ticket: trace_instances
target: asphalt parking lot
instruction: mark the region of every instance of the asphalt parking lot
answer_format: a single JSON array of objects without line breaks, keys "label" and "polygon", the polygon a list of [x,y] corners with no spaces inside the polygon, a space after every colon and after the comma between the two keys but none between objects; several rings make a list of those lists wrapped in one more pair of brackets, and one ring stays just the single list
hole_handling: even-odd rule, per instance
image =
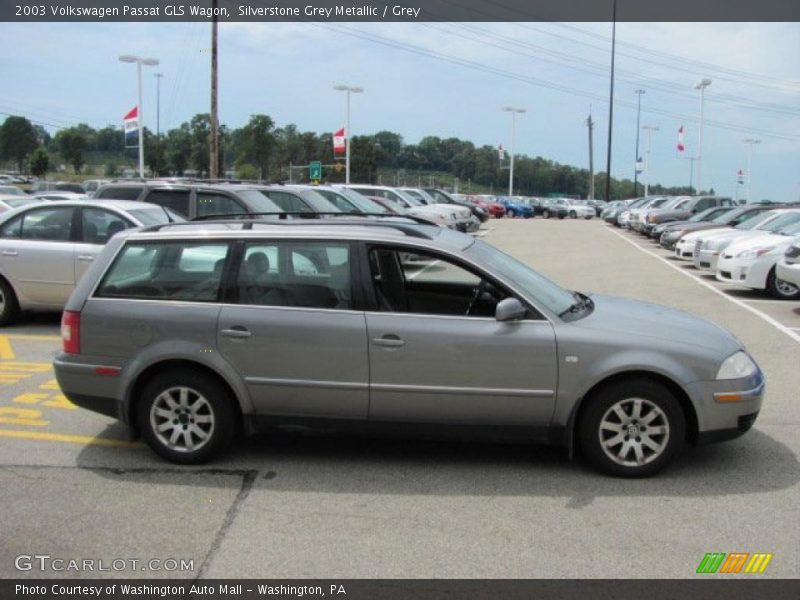
[{"label": "asphalt parking lot", "polygon": [[[177,468],[159,460],[140,442],[129,442],[113,420],[75,408],[60,395],[49,364],[58,348],[58,315],[32,315],[0,331],[0,514],[4,523],[0,557],[0,577],[128,577],[415,578],[690,578],[707,552],[766,552],[774,555],[762,577],[800,577],[800,408],[800,303],[775,301],[762,294],[725,286],[698,275],[640,236],[609,228],[599,220],[504,220],[490,221],[484,237],[570,289],[628,296],[680,308],[710,319],[733,331],[747,346],[767,375],[767,396],[754,430],[735,441],[685,451],[677,463],[655,479],[621,480],[601,476],[557,448],[462,443],[263,435],[239,443],[221,460],[204,468]],[[137,566],[103,572],[17,571],[14,558],[21,554],[93,560],[138,559]],[[141,566],[151,559],[193,561],[192,568],[178,572]]]}]

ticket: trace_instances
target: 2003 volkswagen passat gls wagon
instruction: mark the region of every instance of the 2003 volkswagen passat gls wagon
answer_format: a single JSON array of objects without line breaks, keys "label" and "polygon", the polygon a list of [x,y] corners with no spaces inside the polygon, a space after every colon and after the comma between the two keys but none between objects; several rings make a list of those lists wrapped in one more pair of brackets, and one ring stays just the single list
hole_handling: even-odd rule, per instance
[{"label": "2003 volkswagen passat gls wagon", "polygon": [[463,234],[402,219],[347,219],[186,223],[130,230],[112,238],[73,292],[62,318],[63,352],[55,359],[55,372],[63,393],[75,404],[119,419],[141,434],[154,451],[171,462],[206,462],[223,450],[239,432],[247,434],[269,426],[363,427],[410,426],[411,430],[458,433],[562,444],[580,453],[597,468],[619,477],[652,475],[674,459],[683,445],[735,438],[753,425],[761,404],[765,378],[737,338],[712,323],[677,310],[630,300],[568,291],[486,243]]}]

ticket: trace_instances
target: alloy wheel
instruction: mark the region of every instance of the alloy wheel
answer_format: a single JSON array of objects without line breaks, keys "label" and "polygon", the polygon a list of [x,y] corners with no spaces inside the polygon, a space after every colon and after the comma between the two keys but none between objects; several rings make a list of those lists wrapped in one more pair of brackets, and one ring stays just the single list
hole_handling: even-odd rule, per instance
[{"label": "alloy wheel", "polygon": [[661,408],[649,400],[641,398],[626,398],[615,403],[605,412],[600,422],[598,433],[600,445],[607,457],[617,464],[628,467],[645,465],[657,459],[667,447],[670,436],[669,418]]},{"label": "alloy wheel", "polygon": [[180,386],[167,389],[157,396],[150,410],[150,425],[158,441],[168,448],[176,452],[195,452],[207,444],[212,437],[215,427],[215,415],[210,403],[201,393],[189,387]]}]

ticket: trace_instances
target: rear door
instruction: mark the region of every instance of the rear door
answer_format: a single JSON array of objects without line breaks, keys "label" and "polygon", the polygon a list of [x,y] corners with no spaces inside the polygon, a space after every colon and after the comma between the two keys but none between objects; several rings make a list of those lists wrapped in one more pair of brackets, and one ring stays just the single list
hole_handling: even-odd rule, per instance
[{"label": "rear door", "polygon": [[347,242],[294,240],[260,241],[240,243],[228,303],[224,304],[220,315],[217,346],[221,354],[237,369],[244,379],[259,416],[275,416],[362,419],[367,418],[369,371],[365,316],[356,303],[353,287],[355,264],[351,244]]},{"label": "rear door", "polygon": [[73,217],[77,209],[73,206],[58,205],[39,207],[26,211],[9,222],[0,229],[0,270],[11,280],[23,303],[61,308],[65,304],[75,285],[73,261],[75,244],[73,231],[75,224]]},{"label": "rear door", "polygon": [[77,217],[79,225],[76,232],[77,239],[73,249],[74,255],[74,278],[77,283],[99,253],[109,238],[123,230],[135,226],[132,221],[112,211],[95,207],[79,207]]}]

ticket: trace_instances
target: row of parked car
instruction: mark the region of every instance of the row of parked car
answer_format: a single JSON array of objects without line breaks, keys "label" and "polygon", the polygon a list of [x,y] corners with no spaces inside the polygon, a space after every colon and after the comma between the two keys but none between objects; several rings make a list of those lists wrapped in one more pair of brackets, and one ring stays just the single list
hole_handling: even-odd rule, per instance
[{"label": "row of parked car", "polygon": [[486,210],[494,218],[510,217],[533,218],[538,216],[546,219],[553,218],[563,219],[568,217],[574,219],[580,218],[589,219],[599,215],[605,206],[605,202],[600,200],[583,200],[564,198],[549,198],[518,196],[508,197],[482,194],[476,195],[464,195],[454,194],[454,196],[462,199]]},{"label": "row of parked car", "polygon": [[602,215],[606,222],[641,233],[674,253],[676,259],[691,262],[696,269],[713,273],[718,281],[766,291],[777,299],[800,300],[800,204],[778,203],[762,203],[737,205],[729,198],[713,196],[683,196],[675,197],[655,196],[611,203]]}]

